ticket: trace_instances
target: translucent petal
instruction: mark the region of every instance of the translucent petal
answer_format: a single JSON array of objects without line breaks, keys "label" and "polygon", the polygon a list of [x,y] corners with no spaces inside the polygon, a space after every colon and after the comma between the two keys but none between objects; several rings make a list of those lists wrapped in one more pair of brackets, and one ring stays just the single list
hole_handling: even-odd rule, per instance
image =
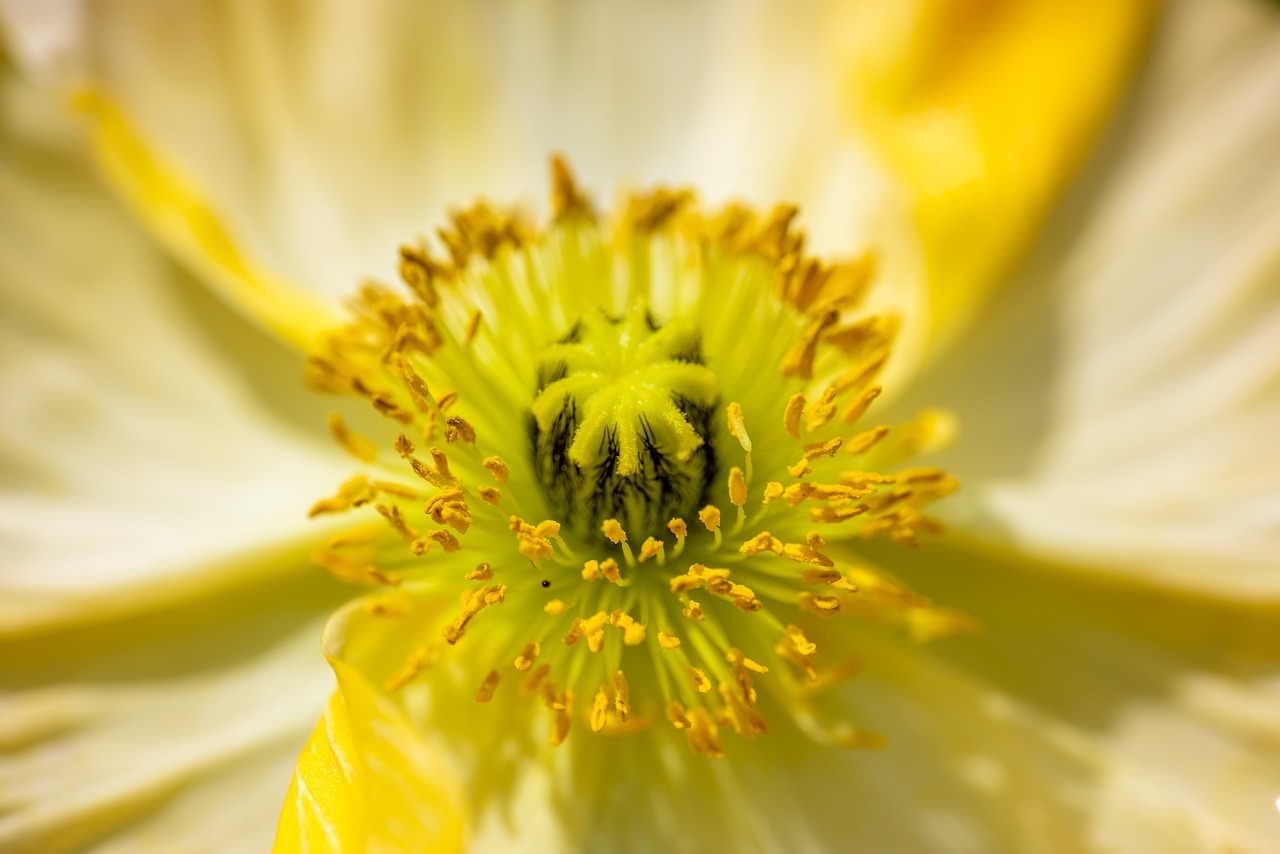
[{"label": "translucent petal", "polygon": [[1029,244],[1064,186],[1071,179],[1107,119],[1141,53],[1156,6],[1154,2],[1111,3],[1106,0],[1068,3],[920,0],[914,3],[848,3],[832,26],[847,63],[845,79],[859,124],[879,154],[906,180],[925,255],[936,335],[953,337]]},{"label": "translucent petal", "polygon": [[464,823],[454,780],[442,759],[431,750],[398,709],[376,693],[359,672],[340,661],[332,661],[339,687],[300,758],[285,802],[275,843],[276,851],[461,851]]},{"label": "translucent petal", "polygon": [[4,279],[0,317],[0,395],[6,416],[0,424],[0,535],[7,556],[0,574],[0,622],[6,631],[109,614],[174,597],[188,597],[230,580],[287,564],[305,544],[305,507],[349,472],[347,464],[316,427],[324,422],[314,403],[305,403],[295,415],[314,424],[302,431],[274,409],[300,403],[298,359],[230,316],[162,259],[97,182],[83,161],[55,104],[7,80],[3,92],[7,121],[0,171],[0,266]]},{"label": "translucent petal", "polygon": [[1015,545],[1045,560],[1125,578],[1239,599],[1280,596],[1276,556],[1280,548],[1280,458],[1273,449],[1280,426],[1280,205],[1280,118],[1271,105],[1280,82],[1280,18],[1265,4],[1229,2],[1172,5],[1147,69],[1120,124],[1085,180],[1048,229],[1044,242],[966,343],[912,392],[912,400],[947,404],[958,412],[965,431],[946,463],[964,482],[970,513],[952,519],[988,541]]}]

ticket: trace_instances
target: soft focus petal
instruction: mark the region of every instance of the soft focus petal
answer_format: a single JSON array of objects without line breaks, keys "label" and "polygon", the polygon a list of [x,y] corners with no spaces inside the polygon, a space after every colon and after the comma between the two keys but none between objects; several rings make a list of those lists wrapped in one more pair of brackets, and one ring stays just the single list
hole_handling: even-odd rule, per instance
[{"label": "soft focus petal", "polygon": [[[874,548],[875,557],[892,562],[911,582],[972,615],[983,626],[982,634],[934,646],[935,654],[1043,721],[1049,741],[1064,731],[1091,753],[1096,775],[1077,795],[1088,816],[1085,829],[1088,850],[1271,851],[1280,843],[1280,815],[1274,803],[1280,784],[1280,660],[1274,640],[1280,633],[1280,611],[1273,605],[1247,608],[1151,589],[1119,589],[1086,577],[1031,572],[1025,562],[940,544],[909,554]],[[950,705],[943,699],[938,702],[944,716]]]},{"label": "soft focus petal", "polygon": [[[193,596],[212,585],[295,562],[299,537],[306,538],[305,508],[346,474],[346,463],[316,427],[324,421],[311,403],[297,414],[312,420],[306,433],[270,412],[272,402],[294,404],[303,396],[269,384],[295,384],[302,368],[296,358],[239,326],[182,280],[101,188],[83,161],[56,106],[11,82],[4,87],[5,153],[0,165],[0,273],[3,277],[0,348],[0,392],[6,417],[0,425],[0,458],[5,472],[0,493],[0,536],[6,547],[0,582],[0,619],[6,631],[106,614],[175,595]],[[219,343],[210,334],[233,336]],[[232,351],[244,364],[229,362]]]},{"label": "soft focus petal", "polygon": [[1243,599],[1280,597],[1280,456],[1274,450],[1280,422],[1280,123],[1274,96],[1280,89],[1280,16],[1264,3],[1179,3],[1171,7],[1153,57],[1126,117],[1078,194],[1056,219],[1037,253],[974,336],[912,394],[912,400],[948,404],[959,413],[966,432],[946,464],[961,477],[973,505],[968,530],[992,542],[1013,544],[1046,560],[1163,585]]},{"label": "soft focus petal", "polygon": [[307,560],[303,524],[308,499],[326,491],[347,467],[322,438],[272,413],[271,404],[294,408],[306,422],[322,423],[322,413],[294,390],[301,361],[231,315],[165,261],[93,177],[58,106],[5,76],[0,91],[0,302],[0,389],[5,417],[0,424],[0,639],[0,850],[55,852],[97,845],[103,851],[261,851],[269,842],[292,762],[333,682],[315,649],[321,616],[342,596]]},{"label": "soft focus petal", "polygon": [[448,769],[431,751],[401,712],[372,688],[360,673],[338,659],[332,662],[339,686],[301,756],[281,814],[275,851],[424,851],[441,852],[461,850],[463,826],[460,807]]},{"label": "soft focus petal", "polygon": [[841,52],[848,64],[847,83],[860,126],[879,152],[908,182],[925,252],[936,335],[954,335],[1033,238],[1062,188],[1073,176],[1125,86],[1145,43],[1156,6],[1154,0],[1048,3],[1031,0],[921,0],[911,3],[847,3],[832,28],[845,43]]},{"label": "soft focus petal", "polygon": [[333,683],[315,649],[321,618],[341,593],[304,582],[316,572],[300,557],[291,576],[255,583],[148,614],[6,642],[0,679],[0,850],[47,853],[79,850],[126,851],[252,852],[267,848],[296,754]]}]

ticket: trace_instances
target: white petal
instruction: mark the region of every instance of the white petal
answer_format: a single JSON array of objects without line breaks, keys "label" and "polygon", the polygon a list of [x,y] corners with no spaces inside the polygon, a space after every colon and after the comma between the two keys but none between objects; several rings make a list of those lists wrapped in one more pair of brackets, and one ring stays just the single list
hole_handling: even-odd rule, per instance
[{"label": "white petal", "polygon": [[150,146],[187,181],[249,255],[292,282],[335,298],[350,293],[361,276],[394,274],[395,247],[440,223],[446,210],[482,197],[542,205],[550,152],[565,151],[587,186],[607,199],[620,184],[688,180],[713,199],[744,196],[757,203],[799,202],[818,249],[851,252],[887,232],[906,245],[885,252],[889,275],[919,284],[915,247],[902,236],[904,211],[887,209],[893,192],[852,139],[836,84],[834,47],[822,37],[826,11],[820,2],[791,3],[785,10],[768,3],[501,5],[311,3],[301,7],[130,2],[90,6],[53,27],[19,2],[9,8],[19,51],[38,75],[60,79],[65,88],[91,87],[119,105]]},{"label": "white petal", "polygon": [[[294,405],[302,395],[277,386],[299,385],[300,361],[238,322],[189,283],[155,251],[88,172],[54,104],[10,82],[3,91],[7,130],[0,170],[0,270],[5,278],[0,315],[0,391],[5,417],[0,423],[0,456],[6,473],[0,495],[0,536],[6,555],[0,578],[0,623],[8,630],[92,614],[97,616],[263,571],[294,555],[308,537],[305,509],[347,474],[348,464],[316,429],[304,433],[271,411],[274,404]],[[313,403],[302,410],[316,427],[323,423]]]},{"label": "white petal", "polygon": [[1050,560],[1178,588],[1240,598],[1280,597],[1280,457],[1274,449],[1280,426],[1280,136],[1275,96],[1280,89],[1280,15],[1263,3],[1181,3],[1170,7],[1150,63],[1125,117],[1079,192],[1062,208],[1043,245],[966,347],[955,354],[912,399],[953,405],[966,431],[948,464],[959,474],[973,503],[970,531]]},{"label": "white petal", "polygon": [[[1213,604],[1164,591],[1111,588],[1079,576],[1051,576],[1030,572],[1022,562],[933,545],[912,553],[886,546],[875,550],[875,558],[893,565],[932,598],[968,612],[982,625],[979,636],[950,638],[919,653],[927,659],[944,658],[976,690],[1001,694],[1053,745],[1073,745],[1090,767],[1075,795],[1085,850],[1122,851],[1273,850],[1280,841],[1280,815],[1273,805],[1280,787],[1280,675],[1273,639],[1280,630],[1280,615],[1272,608],[1243,609],[1231,603]],[[953,702],[941,694],[929,704],[944,716],[952,712]],[[1000,745],[997,734],[981,744]]]},{"label": "white petal", "polygon": [[51,852],[91,848],[101,851],[260,851],[268,848],[294,762],[333,683],[316,648],[322,612],[334,602],[334,594],[307,593],[296,574],[288,583],[258,584],[153,615],[6,644],[0,704],[0,730],[4,735],[0,773],[0,849]]}]

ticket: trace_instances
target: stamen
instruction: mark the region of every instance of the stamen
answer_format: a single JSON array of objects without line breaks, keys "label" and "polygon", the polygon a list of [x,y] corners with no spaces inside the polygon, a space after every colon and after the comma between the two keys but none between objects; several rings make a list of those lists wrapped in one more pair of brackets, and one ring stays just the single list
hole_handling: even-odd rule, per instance
[{"label": "stamen", "polygon": [[[722,729],[751,740],[768,732],[760,706],[782,708],[823,738],[857,747],[876,744],[875,734],[818,720],[813,693],[852,675],[848,662],[817,670],[817,648],[804,631],[830,618],[897,627],[917,642],[964,630],[969,623],[866,566],[849,566],[848,549],[827,548],[831,525],[847,539],[881,536],[907,546],[943,529],[927,506],[955,490],[956,482],[940,469],[908,462],[948,439],[950,416],[929,410],[908,423],[846,435],[838,427],[861,420],[876,396],[901,320],[859,309],[874,279],[872,258],[831,266],[806,255],[793,206],[779,206],[762,217],[741,204],[703,213],[689,190],[660,190],[631,198],[613,226],[595,214],[562,161],[553,162],[553,223],[540,231],[518,215],[481,203],[453,215],[437,236],[447,256],[418,245],[399,248],[399,273],[408,291],[371,283],[361,287],[352,324],[330,334],[308,363],[307,380],[320,389],[352,395],[397,424],[389,455],[335,414],[328,417],[332,438],[357,460],[378,469],[352,478],[310,508],[310,515],[363,512],[362,524],[332,537],[314,559],[337,578],[381,589],[363,608],[384,619],[418,620],[420,597],[459,595],[458,611],[435,619],[426,636],[440,638],[413,650],[384,684],[401,689],[443,654],[477,686],[477,702],[492,702],[505,667],[523,674],[508,699],[548,709],[551,745],[563,743],[577,715],[615,736],[640,730],[663,714],[696,754],[723,757]],[[738,511],[726,531],[720,513],[726,501]],[[467,631],[481,631],[476,643],[458,644]],[[500,602],[505,606],[477,623],[480,612]],[[850,455],[866,470],[843,470]]]}]

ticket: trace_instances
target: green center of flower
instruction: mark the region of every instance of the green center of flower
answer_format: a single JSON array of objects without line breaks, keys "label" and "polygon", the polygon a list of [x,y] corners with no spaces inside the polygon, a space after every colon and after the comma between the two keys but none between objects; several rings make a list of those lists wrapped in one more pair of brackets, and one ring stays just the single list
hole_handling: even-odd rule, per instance
[{"label": "green center of flower", "polygon": [[717,466],[711,424],[718,394],[716,376],[704,366],[698,334],[680,321],[658,326],[643,306],[632,306],[623,317],[614,318],[597,309],[587,312],[559,342],[545,349],[538,366],[538,391],[531,408],[534,468],[554,516],[581,537],[599,531],[605,519],[617,519],[636,536],[653,535],[669,519],[693,512],[705,502]]},{"label": "green center of flower", "polygon": [[[853,724],[819,724],[822,689],[850,677],[855,646],[821,624],[831,618],[902,628],[922,639],[958,630],[966,623],[828,542],[880,536],[909,545],[941,528],[924,511],[957,486],[942,470],[904,464],[946,437],[947,419],[933,412],[895,425],[861,423],[881,390],[876,380],[895,342],[897,318],[869,311],[864,299],[874,274],[868,259],[828,265],[809,257],[785,205],[763,218],[740,206],[702,212],[689,193],[660,190],[630,199],[611,224],[599,219],[557,163],[551,223],[543,230],[483,204],[457,215],[439,235],[448,260],[422,247],[402,247],[399,272],[408,292],[366,285],[353,323],[333,334],[309,361],[309,379],[319,389],[361,396],[390,423],[380,440],[357,435],[336,413],[329,424],[335,439],[368,468],[312,507],[312,515],[360,512],[369,520],[331,538],[315,559],[337,577],[382,589],[364,602],[371,620],[403,625],[375,630],[369,677],[394,696],[431,667],[441,672],[439,714],[463,707],[449,700],[451,677],[480,704],[533,704],[549,717],[551,743],[560,745],[574,726],[618,734],[670,727],[698,754],[723,756],[722,730],[753,739],[769,730],[758,702],[765,694],[808,732],[846,746],[871,746],[877,739]],[[484,730],[498,731],[499,714],[491,707]]]}]

